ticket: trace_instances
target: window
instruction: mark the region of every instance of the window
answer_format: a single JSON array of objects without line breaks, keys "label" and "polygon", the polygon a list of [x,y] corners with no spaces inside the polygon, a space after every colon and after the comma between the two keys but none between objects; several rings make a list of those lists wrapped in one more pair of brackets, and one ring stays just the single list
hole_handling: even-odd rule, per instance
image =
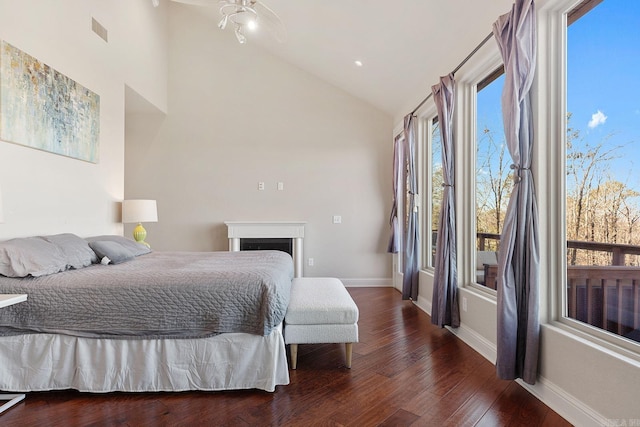
[{"label": "window", "polygon": [[640,167],[640,106],[640,32],[640,3],[621,0],[590,1],[582,3],[568,15],[567,42],[567,98],[566,157],[566,279],[564,316],[636,341],[640,341]]},{"label": "window", "polygon": [[435,255],[437,236],[439,225],[444,183],[442,164],[442,152],[441,133],[437,116],[431,120],[430,132],[431,150],[431,163],[430,167],[431,177],[431,209],[430,228],[431,232],[430,237],[430,256],[429,261],[431,267],[435,266]]},{"label": "window", "polygon": [[495,289],[495,274],[500,235],[512,186],[512,180],[510,176],[510,157],[506,144],[504,133],[501,105],[501,95],[504,82],[504,69],[500,67],[480,82],[477,87],[476,101],[477,105],[476,130],[475,200],[476,246],[476,283]]}]

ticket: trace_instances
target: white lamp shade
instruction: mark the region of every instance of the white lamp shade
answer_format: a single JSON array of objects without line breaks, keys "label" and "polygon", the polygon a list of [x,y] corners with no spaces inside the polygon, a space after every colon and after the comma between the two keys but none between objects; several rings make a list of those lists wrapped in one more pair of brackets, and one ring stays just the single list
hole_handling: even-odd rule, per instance
[{"label": "white lamp shade", "polygon": [[124,200],[122,203],[122,219],[123,223],[157,222],[158,221],[156,200]]}]

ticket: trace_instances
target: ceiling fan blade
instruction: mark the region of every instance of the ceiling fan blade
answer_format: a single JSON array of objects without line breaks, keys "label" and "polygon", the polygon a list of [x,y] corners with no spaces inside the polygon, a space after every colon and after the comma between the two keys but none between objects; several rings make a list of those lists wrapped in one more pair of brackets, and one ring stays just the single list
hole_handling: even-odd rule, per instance
[{"label": "ceiling fan blade", "polygon": [[283,43],[287,40],[287,31],[285,26],[275,12],[262,2],[258,0],[252,0],[251,4],[258,14],[257,23],[260,28],[265,27],[278,42]]}]

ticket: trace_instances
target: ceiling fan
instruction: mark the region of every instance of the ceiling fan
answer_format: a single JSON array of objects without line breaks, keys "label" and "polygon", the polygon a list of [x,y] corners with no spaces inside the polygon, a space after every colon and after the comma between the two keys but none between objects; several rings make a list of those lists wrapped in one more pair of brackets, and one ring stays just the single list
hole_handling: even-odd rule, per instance
[{"label": "ceiling fan", "polygon": [[287,34],[285,26],[277,15],[267,6],[261,0],[171,0],[180,3],[202,6],[214,6],[216,2],[222,17],[217,26],[223,30],[229,26],[233,27],[238,42],[242,44],[246,43],[246,32],[251,31],[259,27],[266,28],[277,41],[281,43],[285,41]]}]

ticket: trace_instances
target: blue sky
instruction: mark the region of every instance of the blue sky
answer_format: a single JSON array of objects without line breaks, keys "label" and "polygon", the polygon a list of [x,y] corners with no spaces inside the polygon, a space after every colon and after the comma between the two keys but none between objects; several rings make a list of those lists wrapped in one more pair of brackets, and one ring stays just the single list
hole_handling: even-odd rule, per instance
[{"label": "blue sky", "polygon": [[[640,81],[640,0],[605,0],[568,28],[568,82],[567,86],[568,111],[572,113],[571,126],[578,129],[589,143],[597,144],[610,134],[611,136],[607,143],[612,146],[625,145],[621,153],[623,159],[617,160],[612,171],[620,180],[625,181],[628,171],[632,170],[634,164],[640,165]],[[640,190],[640,178],[637,174],[628,181],[628,185]]]},{"label": "blue sky", "polygon": [[[620,152],[622,158],[615,161],[611,171],[617,179],[640,191],[640,172],[630,172],[640,168],[640,0],[605,0],[568,28],[567,109],[572,113],[571,126],[578,129],[587,142],[593,145],[600,143],[605,137],[610,136],[606,144],[611,146],[626,145]],[[477,101],[479,133],[486,124],[492,130],[498,130],[494,136],[497,142],[504,141],[500,112],[500,98],[503,82],[501,78],[479,92]]]}]

